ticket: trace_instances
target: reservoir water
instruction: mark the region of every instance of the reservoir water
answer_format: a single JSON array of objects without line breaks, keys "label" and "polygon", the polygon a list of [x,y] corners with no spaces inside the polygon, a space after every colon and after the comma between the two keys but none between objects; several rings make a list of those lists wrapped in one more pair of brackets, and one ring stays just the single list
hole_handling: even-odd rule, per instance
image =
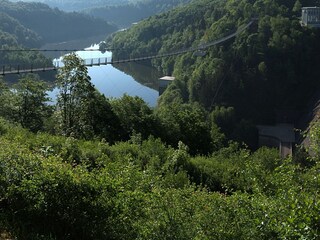
[{"label": "reservoir water", "polygon": [[[105,65],[88,67],[88,73],[91,78],[92,83],[94,84],[97,90],[109,98],[118,98],[126,94],[133,96],[139,96],[151,107],[156,106],[159,94],[158,89],[158,79],[161,74],[153,68],[143,65],[135,63],[124,63],[113,66],[114,65]],[[103,58],[111,59],[113,53],[109,52],[103,53],[99,51],[78,51],[77,53],[82,59]],[[61,66],[62,57],[54,60],[54,64],[59,64]],[[87,49],[98,49],[99,45],[94,45]],[[50,95],[53,99],[55,96],[57,91],[53,91]]]}]

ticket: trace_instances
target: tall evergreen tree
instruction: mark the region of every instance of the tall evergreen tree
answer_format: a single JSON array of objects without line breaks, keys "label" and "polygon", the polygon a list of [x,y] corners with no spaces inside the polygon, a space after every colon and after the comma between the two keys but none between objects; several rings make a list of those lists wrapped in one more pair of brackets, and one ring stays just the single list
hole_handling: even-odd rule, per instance
[{"label": "tall evergreen tree", "polygon": [[65,65],[60,70],[57,76],[57,86],[59,90],[57,101],[57,115],[59,122],[58,130],[60,130],[63,135],[76,137],[77,138],[88,138],[92,137],[93,131],[90,123],[88,114],[89,112],[91,99],[93,98],[95,90],[90,80],[91,80],[86,67],[78,56],[74,52],[64,57],[63,61]]}]

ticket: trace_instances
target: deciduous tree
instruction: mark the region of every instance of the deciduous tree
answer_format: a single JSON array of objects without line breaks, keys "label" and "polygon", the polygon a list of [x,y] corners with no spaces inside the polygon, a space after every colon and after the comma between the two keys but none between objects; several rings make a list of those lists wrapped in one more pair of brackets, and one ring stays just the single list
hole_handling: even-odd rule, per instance
[{"label": "deciduous tree", "polygon": [[86,67],[82,62],[82,61],[76,54],[72,53],[73,54],[66,55],[63,60],[64,66],[60,70],[57,76],[57,86],[59,90],[57,101],[57,114],[59,121],[58,131],[59,129],[63,135],[81,138],[81,137],[88,138],[92,137],[93,132],[92,127],[89,122],[89,117],[88,115],[91,101],[94,96],[95,89],[90,80],[91,80]]},{"label": "deciduous tree", "polygon": [[29,129],[32,131],[38,131],[43,129],[45,120],[50,116],[52,108],[48,104],[49,98],[47,94],[48,89],[48,85],[44,81],[40,80],[39,76],[31,74],[29,74],[20,79],[19,83],[14,86],[14,89],[16,101],[17,119],[20,124],[24,127]]}]

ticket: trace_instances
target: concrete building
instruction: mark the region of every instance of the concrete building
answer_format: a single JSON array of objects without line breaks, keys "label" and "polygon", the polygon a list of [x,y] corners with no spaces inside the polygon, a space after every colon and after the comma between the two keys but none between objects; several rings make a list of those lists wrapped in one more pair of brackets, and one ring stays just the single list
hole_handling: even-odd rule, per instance
[{"label": "concrete building", "polygon": [[301,25],[304,26],[308,26],[313,27],[320,28],[320,8],[318,7],[303,7],[302,10]]},{"label": "concrete building", "polygon": [[289,155],[292,155],[293,147],[295,143],[295,137],[294,126],[290,124],[278,124],[274,126],[266,126],[262,125],[258,126],[257,127],[259,131],[259,146],[263,146],[274,147],[279,149],[280,156],[284,158],[285,157]]},{"label": "concrete building", "polygon": [[175,80],[175,77],[169,76],[165,76],[159,79],[159,97],[162,94],[170,83]]}]

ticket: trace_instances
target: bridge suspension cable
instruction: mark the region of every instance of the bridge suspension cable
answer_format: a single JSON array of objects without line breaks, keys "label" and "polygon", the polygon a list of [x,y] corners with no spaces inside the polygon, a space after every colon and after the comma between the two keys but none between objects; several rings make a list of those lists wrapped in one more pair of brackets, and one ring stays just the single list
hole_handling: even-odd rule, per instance
[{"label": "bridge suspension cable", "polygon": [[[115,60],[111,59],[109,62],[108,58],[84,59],[84,65],[88,67],[112,64],[117,64],[124,63],[141,61],[154,59],[167,57],[179,55],[190,52],[200,51],[219,44],[224,42],[238,35],[251,26],[256,19],[252,19],[249,23],[244,26],[240,27],[237,31],[231,34],[208,43],[195,47],[174,51],[167,53],[147,56],[134,58]],[[21,66],[18,66],[17,69],[12,70],[11,67],[8,71],[3,65],[2,72],[0,68],[0,75],[30,73],[48,71],[56,70],[60,68],[59,63],[54,66],[38,68],[34,68],[30,67],[25,69],[21,68]],[[46,50],[48,51],[62,51],[60,50]],[[101,51],[96,49],[95,51]],[[37,51],[36,49],[31,51]],[[87,51],[85,50],[79,50],[82,51]],[[86,50],[89,51],[94,51],[92,50]],[[70,50],[65,50],[68,51]]]},{"label": "bridge suspension cable", "polygon": [[213,46],[217,45],[230,39],[238,35],[251,26],[254,21],[254,19],[247,24],[245,26],[241,27],[235,32],[227,36],[218,39],[212,42],[196,47],[189,48],[187,49],[183,49],[178,51],[174,51],[169,53],[155,55],[151,56],[141,57],[131,59],[117,60],[109,62],[107,64],[123,63],[127,62],[140,61],[167,57],[184,54],[184,53],[193,52],[200,50],[203,50]]},{"label": "bridge suspension cable", "polygon": [[[86,49],[0,49],[0,52],[69,52],[86,51],[100,51],[101,53],[101,50],[97,49],[88,48]],[[112,51],[116,49],[114,49],[108,48],[104,50],[107,51]]]}]

